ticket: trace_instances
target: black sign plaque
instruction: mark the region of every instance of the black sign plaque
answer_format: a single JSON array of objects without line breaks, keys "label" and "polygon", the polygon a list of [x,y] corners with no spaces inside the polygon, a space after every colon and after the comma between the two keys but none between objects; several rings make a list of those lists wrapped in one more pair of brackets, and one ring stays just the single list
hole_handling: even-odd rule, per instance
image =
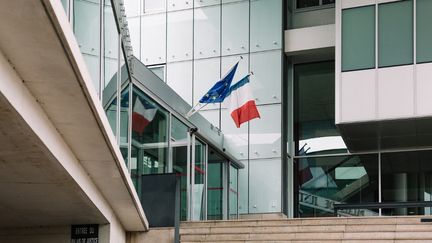
[{"label": "black sign plaque", "polygon": [[71,243],[98,243],[98,235],[99,225],[72,225],[71,228]]}]

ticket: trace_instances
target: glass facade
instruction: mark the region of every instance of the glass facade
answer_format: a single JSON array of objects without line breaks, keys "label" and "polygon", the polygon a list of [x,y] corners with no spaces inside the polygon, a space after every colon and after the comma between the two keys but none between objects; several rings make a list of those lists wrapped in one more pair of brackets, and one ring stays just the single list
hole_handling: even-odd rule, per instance
[{"label": "glass facade", "polygon": [[306,156],[307,155],[330,154],[347,152],[346,147],[335,124],[335,87],[334,82],[335,78],[334,65],[334,61],[305,64],[299,64],[294,66],[294,115],[295,147],[296,155]]},{"label": "glass facade", "polygon": [[[268,114],[275,114],[280,121],[282,112],[282,72],[283,48],[282,37],[283,29],[282,0],[207,0],[201,1],[153,0],[131,1],[125,0],[126,12],[132,12],[128,17],[134,53],[139,53],[140,60],[147,66],[165,67],[165,79],[161,78],[187,102],[192,106],[204,95],[206,91],[224,75],[240,59],[239,67],[233,81],[236,82],[252,71],[255,74],[251,76],[251,86],[262,118],[243,125],[240,129],[236,128],[224,104],[208,105],[201,111],[202,115],[223,132],[225,147],[229,148],[233,155],[244,164],[253,160],[253,164],[265,163],[274,171],[280,171],[282,158],[281,152],[282,148],[281,123],[269,123],[276,119]],[[249,183],[250,175],[259,171],[252,171],[260,167],[251,167],[251,171],[241,172],[238,179],[247,184],[239,185],[237,210],[241,213],[258,213],[281,212],[282,197],[278,193],[260,204],[253,203],[262,196]],[[261,181],[261,188],[270,187],[281,188],[281,177],[276,177],[273,182]],[[328,1],[321,1],[321,4],[328,4]]]}]

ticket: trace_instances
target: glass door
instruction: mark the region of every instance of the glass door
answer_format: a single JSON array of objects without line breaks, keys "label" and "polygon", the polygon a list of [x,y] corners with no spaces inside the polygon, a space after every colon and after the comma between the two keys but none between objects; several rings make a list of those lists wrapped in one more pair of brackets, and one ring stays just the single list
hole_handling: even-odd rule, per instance
[{"label": "glass door", "polygon": [[206,144],[197,139],[193,133],[191,139],[191,162],[192,160],[191,170],[191,220],[205,220],[207,215],[206,200],[206,183],[207,159],[207,149]]}]

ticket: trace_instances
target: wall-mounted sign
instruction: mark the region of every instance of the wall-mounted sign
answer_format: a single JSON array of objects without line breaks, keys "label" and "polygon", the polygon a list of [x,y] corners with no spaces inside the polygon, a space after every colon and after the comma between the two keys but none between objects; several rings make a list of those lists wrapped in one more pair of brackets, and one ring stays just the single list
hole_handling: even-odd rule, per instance
[{"label": "wall-mounted sign", "polygon": [[98,233],[99,225],[72,225],[71,228],[71,243],[98,243]]}]

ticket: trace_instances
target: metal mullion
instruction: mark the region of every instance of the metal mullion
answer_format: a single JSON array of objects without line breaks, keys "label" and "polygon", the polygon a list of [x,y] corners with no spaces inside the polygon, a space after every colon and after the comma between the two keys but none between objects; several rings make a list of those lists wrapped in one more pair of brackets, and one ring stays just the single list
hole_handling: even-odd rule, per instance
[{"label": "metal mullion", "polygon": [[186,179],[186,185],[187,189],[186,193],[187,195],[187,204],[186,202],[187,208],[187,220],[191,220],[191,188],[190,183],[191,179],[190,175],[191,161],[191,136],[193,135],[188,132],[187,137],[187,152]]},{"label": "metal mullion", "polygon": [[204,191],[203,208],[204,206],[203,213],[204,217],[202,218],[205,220],[207,220],[207,198],[208,178],[208,145],[206,144],[204,144],[204,172],[205,170],[204,177],[204,184],[203,193]]},{"label": "metal mullion", "polygon": [[127,133],[128,139],[128,168],[130,175],[131,173],[131,157],[132,139],[132,113],[133,109],[132,104],[133,85],[134,84],[130,83],[128,89],[129,87],[129,91],[128,118],[128,135]]},{"label": "metal mullion", "polygon": [[172,145],[172,140],[171,142],[172,135],[171,137],[172,129],[172,113],[169,113],[168,130],[168,158],[167,173],[173,173],[173,160]]},{"label": "metal mullion", "polygon": [[[381,153],[378,153],[378,202],[381,203],[382,201],[382,174],[381,157]],[[379,216],[382,216],[382,208],[379,208]]]},{"label": "metal mullion", "polygon": [[194,134],[192,134],[191,141],[191,168],[190,166],[191,174],[191,191],[190,195],[191,199],[191,210],[190,214],[191,216],[191,220],[194,220],[194,207],[193,207],[195,200],[194,194],[195,190],[194,191],[195,183],[195,151],[195,146],[196,138]]}]

